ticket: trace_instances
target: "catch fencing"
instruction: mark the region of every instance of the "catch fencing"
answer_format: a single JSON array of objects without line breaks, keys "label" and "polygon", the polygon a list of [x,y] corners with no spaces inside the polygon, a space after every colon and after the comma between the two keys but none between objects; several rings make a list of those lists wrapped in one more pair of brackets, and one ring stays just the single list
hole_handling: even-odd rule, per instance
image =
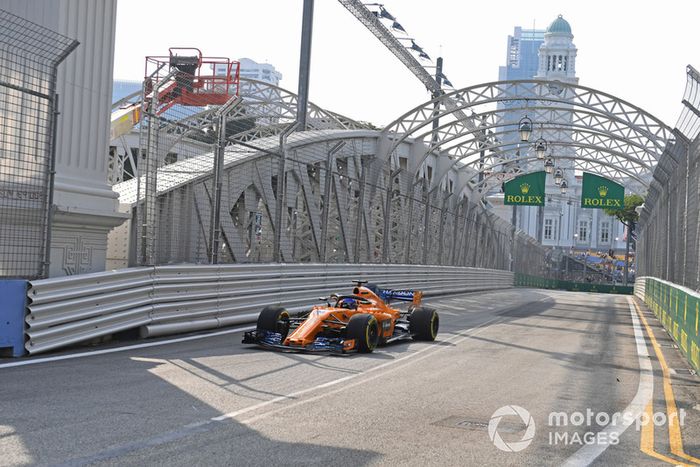
[{"label": "catch fencing", "polygon": [[700,289],[700,183],[700,75],[693,67],[688,66],[688,81],[683,101],[684,107],[675,130],[676,142],[665,151],[654,171],[653,177],[639,221],[637,252],[638,275],[655,277],[696,290]]},{"label": "catch fencing", "polygon": [[254,264],[250,265],[168,266],[133,268],[109,272],[34,281],[30,281],[28,312],[26,319],[26,351],[34,354],[128,330],[139,330],[142,337],[215,328],[255,322],[261,309],[266,305],[281,304],[292,312],[302,311],[332,293],[350,289],[352,280],[364,279],[388,288],[416,288],[422,290],[426,296],[506,288],[513,286],[513,274],[507,271],[439,266],[357,264]]},{"label": "catch fencing", "polygon": [[0,9],[0,274],[0,278],[33,278],[46,277],[48,273],[53,177],[55,162],[55,138],[57,119],[57,98],[55,94],[58,65],[78,46],[78,42]]}]

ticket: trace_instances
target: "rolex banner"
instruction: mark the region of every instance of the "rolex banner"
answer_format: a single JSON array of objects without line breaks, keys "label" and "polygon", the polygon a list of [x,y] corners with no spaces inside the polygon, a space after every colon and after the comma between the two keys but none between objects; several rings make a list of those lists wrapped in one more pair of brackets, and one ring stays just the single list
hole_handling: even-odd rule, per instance
[{"label": "rolex banner", "polygon": [[621,185],[603,177],[588,173],[583,173],[582,191],[581,200],[581,207],[586,208],[591,208],[619,210],[624,209],[624,187]]},{"label": "rolex banner", "polygon": [[544,171],[540,171],[516,177],[504,184],[504,204],[512,205],[544,206],[546,173]]}]

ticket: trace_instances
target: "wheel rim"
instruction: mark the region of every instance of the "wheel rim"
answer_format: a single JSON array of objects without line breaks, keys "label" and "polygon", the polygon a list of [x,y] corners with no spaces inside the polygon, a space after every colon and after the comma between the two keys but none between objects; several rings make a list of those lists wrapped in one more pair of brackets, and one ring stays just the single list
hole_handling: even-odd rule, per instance
[{"label": "wheel rim", "polygon": [[431,319],[430,328],[431,335],[432,339],[436,338],[439,325],[439,318],[436,312],[434,312]]},{"label": "wheel rim", "polygon": [[374,349],[376,346],[378,338],[378,327],[376,319],[373,318],[368,324],[366,331],[366,341],[368,349]]}]

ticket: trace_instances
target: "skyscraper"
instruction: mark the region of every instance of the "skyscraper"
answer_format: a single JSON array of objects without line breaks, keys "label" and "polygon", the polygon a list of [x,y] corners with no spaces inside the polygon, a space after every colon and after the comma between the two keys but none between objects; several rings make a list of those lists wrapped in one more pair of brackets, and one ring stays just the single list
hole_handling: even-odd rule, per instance
[{"label": "skyscraper", "polygon": [[506,65],[499,67],[499,81],[512,80],[531,79],[538,73],[539,67],[539,49],[544,41],[544,30],[536,29],[525,29],[515,26],[513,36],[508,36],[507,49]]}]

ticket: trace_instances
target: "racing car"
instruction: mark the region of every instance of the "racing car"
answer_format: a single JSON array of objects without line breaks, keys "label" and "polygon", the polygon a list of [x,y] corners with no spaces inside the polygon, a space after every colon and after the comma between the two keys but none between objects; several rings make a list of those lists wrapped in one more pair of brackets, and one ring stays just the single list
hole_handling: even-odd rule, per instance
[{"label": "racing car", "polygon": [[[243,344],[255,344],[267,348],[286,351],[321,352],[343,354],[355,352],[364,353],[372,352],[377,346],[403,339],[434,341],[438,333],[439,317],[435,309],[422,306],[422,292],[417,290],[399,290],[383,289],[366,281],[353,281],[355,285],[350,295],[335,294],[322,298],[326,303],[294,317],[282,306],[267,306],[260,312],[255,330],[246,332],[243,339]],[[405,311],[389,306],[392,300],[411,303]]]}]

